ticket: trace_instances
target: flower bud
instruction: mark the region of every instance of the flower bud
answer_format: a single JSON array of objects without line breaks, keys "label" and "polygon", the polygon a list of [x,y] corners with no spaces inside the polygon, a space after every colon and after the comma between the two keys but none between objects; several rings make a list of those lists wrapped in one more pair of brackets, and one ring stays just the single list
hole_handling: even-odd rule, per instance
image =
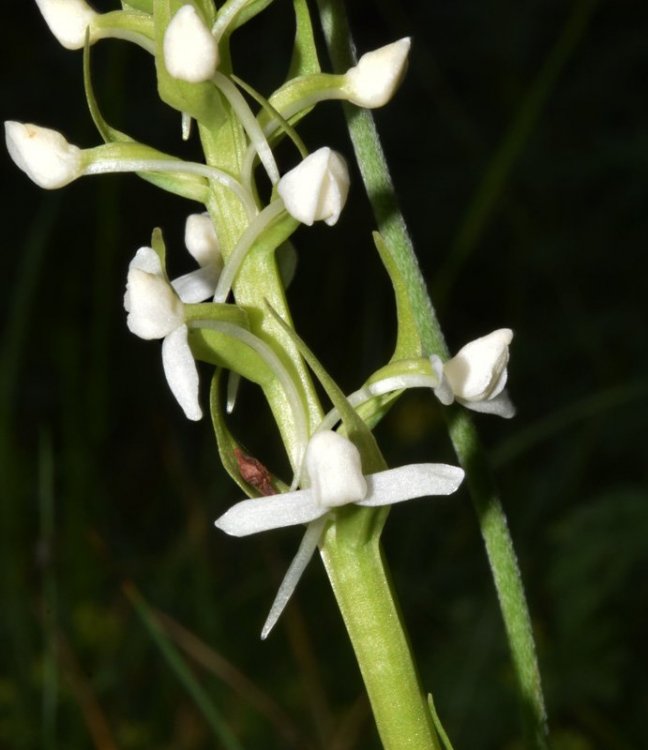
[{"label": "flower bud", "polygon": [[336,223],[347,199],[350,181],[346,162],[341,155],[327,147],[322,147],[307,157],[298,165],[283,176],[279,182],[277,189],[289,214],[309,227],[317,220],[324,220],[329,226]]},{"label": "flower bud", "polygon": [[349,101],[362,107],[373,108],[381,107],[391,99],[399,86],[406,72],[411,41],[408,36],[395,42],[365,54],[359,59],[357,65],[348,70],[345,76],[345,87]]},{"label": "flower bud", "polygon": [[36,184],[45,189],[53,189],[61,187],[71,182],[81,175],[83,171],[81,149],[71,144],[57,131],[39,126],[11,121],[5,121],[6,144],[9,154],[18,167],[24,171]]},{"label": "flower bud", "polygon": [[491,333],[468,343],[451,359],[444,364],[443,371],[456,398],[464,401],[473,402],[492,400],[503,391],[507,378],[507,365],[509,358],[509,347],[514,333],[509,329],[499,329]]},{"label": "flower bud", "polygon": [[45,21],[53,34],[62,46],[71,50],[82,49],[85,43],[86,30],[98,14],[83,0],[35,0]]},{"label": "flower bud", "polygon": [[311,484],[311,488],[320,506],[331,508],[363,500],[367,494],[367,484],[363,475],[360,455],[355,445],[348,439],[333,431],[323,431],[315,434],[308,443],[305,459],[306,468]]},{"label": "flower bud", "polygon": [[204,266],[214,263],[219,262],[220,256],[219,245],[214,226],[209,214],[205,213],[192,214],[187,217],[185,225],[185,234],[184,238],[186,248],[200,266]]},{"label": "flower bud", "polygon": [[219,62],[219,54],[217,42],[194,7],[188,4],[182,6],[173,17],[165,32],[163,44],[164,63],[169,74],[177,79],[191,83],[199,83],[211,79]]}]

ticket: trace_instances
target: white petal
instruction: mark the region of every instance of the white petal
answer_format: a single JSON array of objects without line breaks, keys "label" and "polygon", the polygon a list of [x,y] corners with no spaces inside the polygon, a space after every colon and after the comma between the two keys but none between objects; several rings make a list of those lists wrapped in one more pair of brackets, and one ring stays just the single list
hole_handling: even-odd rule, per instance
[{"label": "white petal", "polygon": [[284,175],[278,183],[278,191],[288,212],[295,218],[309,226],[318,220],[323,220],[329,225],[336,223],[347,198],[350,181],[346,163],[341,155],[327,147],[323,147],[308,156],[296,167]]},{"label": "white petal", "polygon": [[184,241],[189,252],[200,266],[212,265],[218,261],[222,262],[218,241],[214,225],[208,213],[190,214],[186,219]]},{"label": "white petal", "polygon": [[273,628],[291,597],[304,571],[317,547],[326,522],[325,517],[315,521],[309,525],[303,537],[297,552],[283,579],[262,630],[261,639],[265,640]]},{"label": "white petal", "polygon": [[97,14],[84,0],[35,0],[49,28],[61,45],[70,50],[74,50],[84,48],[86,29],[91,24]]},{"label": "white petal", "polygon": [[213,296],[220,273],[221,265],[208,265],[202,267],[171,281],[171,285],[174,289],[181,300],[185,303],[197,303],[205,301]]},{"label": "white petal", "polygon": [[355,66],[347,71],[345,78],[350,101],[362,107],[374,108],[382,106],[390,100],[401,83],[407,68],[408,55],[411,45],[411,39],[407,37],[363,55]]},{"label": "white petal", "polygon": [[322,516],[327,511],[317,503],[312,490],[308,489],[240,501],[215,521],[215,526],[230,535],[240,537],[272,529],[310,522]]},{"label": "white petal", "polygon": [[431,355],[429,359],[437,379],[437,386],[433,388],[436,398],[444,405],[451,405],[454,401],[454,394],[444,373],[443,363],[438,355]]},{"label": "white petal", "polygon": [[515,416],[516,410],[506,390],[500,393],[494,398],[482,401],[468,401],[458,400],[463,406],[476,412],[496,415],[505,418],[511,418]]},{"label": "white petal", "polygon": [[169,74],[175,78],[188,82],[195,83],[206,81],[212,78],[219,61],[219,54],[217,42],[194,7],[188,4],[182,6],[176,13],[169,24],[164,35],[163,48],[164,62]]},{"label": "white petal", "polygon": [[188,343],[188,330],[186,325],[182,325],[165,337],[162,346],[162,355],[164,372],[171,391],[189,419],[195,421],[202,418],[202,411],[198,401],[199,378],[194,358]]},{"label": "white petal", "polygon": [[46,189],[56,189],[64,186],[81,176],[83,170],[82,166],[81,149],[67,141],[62,134],[57,131],[35,125],[11,121],[5,121],[5,135],[8,152],[17,166],[22,170],[39,186]]},{"label": "white petal", "polygon": [[506,368],[509,357],[509,348],[513,335],[511,329],[500,329],[468,343],[457,354],[444,365],[444,372],[456,397],[469,401],[481,401],[493,398],[502,390],[506,381]]},{"label": "white petal", "polygon": [[306,447],[305,466],[311,485],[312,492],[321,508],[331,508],[362,500],[367,494],[367,484],[363,475],[360,455],[357,448],[351,441],[334,431],[326,430],[314,434]]},{"label": "white petal", "polygon": [[464,473],[461,468],[444,464],[413,464],[368,475],[367,476],[368,494],[366,498],[358,502],[359,506],[373,507],[393,504],[415,498],[436,495],[447,495],[456,491],[464,477]]}]

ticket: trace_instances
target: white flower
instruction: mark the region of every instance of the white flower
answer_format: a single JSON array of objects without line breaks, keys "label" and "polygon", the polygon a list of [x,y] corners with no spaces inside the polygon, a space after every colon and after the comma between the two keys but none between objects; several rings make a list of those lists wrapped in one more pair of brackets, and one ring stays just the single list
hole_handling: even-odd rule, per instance
[{"label": "white flower", "polygon": [[487,335],[468,343],[452,358],[444,363],[435,354],[429,359],[440,383],[434,390],[437,397],[443,404],[449,404],[456,400],[467,408],[479,412],[495,414],[507,418],[514,416],[515,410],[505,390],[507,379],[507,366],[509,358],[509,347],[514,333],[509,329],[499,329]]},{"label": "white flower", "polygon": [[39,186],[48,189],[59,188],[73,181],[83,173],[82,152],[77,146],[71,144],[57,131],[35,125],[11,121],[5,121],[5,133],[7,149],[14,162]]},{"label": "white flower", "polygon": [[188,215],[185,226],[185,244],[189,252],[199,264],[199,268],[171,281],[171,284],[182,301],[186,303],[198,303],[213,297],[223,265],[218,241],[212,220],[207,213]]},{"label": "white flower", "polygon": [[306,449],[305,464],[310,486],[301,490],[239,502],[215,521],[216,527],[233,536],[244,536],[271,529],[306,523],[310,524],[298,552],[283,581],[262,632],[262,638],[266,637],[274,625],[294,590],[301,575],[317,546],[326,521],[327,514],[344,505],[352,503],[364,507],[379,507],[431,495],[447,495],[453,493],[462,481],[464,473],[460,468],[444,464],[414,464],[363,476],[359,451],[348,439],[333,431],[321,431],[312,437]]},{"label": "white flower", "polygon": [[39,9],[51,31],[61,45],[70,50],[82,49],[85,43],[86,29],[91,26],[94,19],[98,14],[83,0],[36,0]]},{"label": "white flower", "polygon": [[162,348],[163,368],[171,391],[189,419],[198,421],[203,416],[198,400],[198,373],[188,341],[188,329],[185,323],[183,303],[169,283],[157,253],[151,247],[141,247],[129,265],[124,307],[128,313],[127,324],[130,331],[144,339],[163,339]]},{"label": "white flower", "polygon": [[346,162],[341,155],[327,147],[323,147],[308,156],[298,165],[283,176],[279,182],[277,189],[289,214],[301,222],[309,226],[318,220],[323,220],[329,225],[336,224],[347,198],[350,181]]},{"label": "white flower", "polygon": [[398,88],[406,72],[411,44],[411,39],[407,37],[363,55],[355,66],[349,69],[345,75],[345,88],[349,101],[362,107],[373,108],[381,107],[390,100]]},{"label": "white flower", "polygon": [[163,43],[163,52],[165,66],[170,75],[177,79],[192,83],[204,82],[212,78],[219,62],[219,54],[217,42],[209,29],[193,6],[188,4],[182,6],[175,14],[171,20],[165,32]]}]

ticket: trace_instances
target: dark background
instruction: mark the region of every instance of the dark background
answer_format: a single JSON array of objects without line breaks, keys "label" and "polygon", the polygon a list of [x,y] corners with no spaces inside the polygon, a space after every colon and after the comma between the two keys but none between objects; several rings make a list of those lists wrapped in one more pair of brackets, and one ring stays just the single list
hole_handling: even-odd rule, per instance
[{"label": "dark background", "polygon": [[[422,3],[360,0],[349,5],[360,52],[409,34],[414,38],[410,71],[394,102],[376,114],[398,193],[451,349],[501,326],[514,328],[509,390],[520,412],[513,422],[478,415],[477,424],[493,459],[528,591],[555,748],[633,750],[646,747],[648,587],[646,249],[648,233],[648,14],[644,3],[625,0],[460,0]],[[126,175],[85,179],[52,194],[36,189],[3,153],[0,424],[1,488],[0,748],[192,749],[218,746],[211,733],[217,711],[244,748],[378,748],[355,663],[319,561],[311,565],[283,622],[265,644],[257,638],[272,597],[301,534],[294,529],[247,540],[228,539],[214,530],[211,521],[241,495],[219,465],[208,421],[186,422],[164,383],[158,342],[141,342],[126,331],[122,298],[128,262],[158,224],[166,233],[172,277],[186,269],[181,227],[193,206]],[[520,748],[513,679],[497,605],[474,516],[465,490],[449,500],[407,504],[392,513],[383,539],[424,683],[431,691],[456,749]],[[395,329],[391,292],[369,237],[373,225],[358,177],[340,224],[298,233],[299,270],[289,293],[297,327],[344,388],[351,391],[390,356]],[[3,117],[51,126],[82,147],[99,143],[83,101],[80,54],[63,50],[49,34],[33,2],[6,2],[1,76]],[[140,139],[178,153],[179,120],[156,100],[151,59],[133,47],[111,41],[93,48],[96,93],[111,123]],[[240,75],[267,95],[282,82],[292,35],[291,3],[278,0],[238,35],[234,53]],[[449,456],[438,405],[427,393],[408,393],[377,432],[392,464]],[[281,472],[284,460],[257,391],[244,387],[232,428],[251,451]],[[126,595],[130,581],[157,614],[148,613],[186,657],[193,685],[202,685],[213,706],[210,721],[186,691]],[[311,115],[301,132],[311,150],[328,143],[351,155],[339,106],[330,102]],[[253,687],[223,667],[219,654],[248,675]],[[210,370],[201,371],[201,394],[206,399]]]}]

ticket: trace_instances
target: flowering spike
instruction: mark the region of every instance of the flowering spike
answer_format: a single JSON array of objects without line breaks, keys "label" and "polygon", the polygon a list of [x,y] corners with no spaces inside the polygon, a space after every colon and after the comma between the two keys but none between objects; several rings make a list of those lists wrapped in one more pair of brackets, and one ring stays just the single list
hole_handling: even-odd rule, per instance
[{"label": "flowering spike", "polygon": [[35,125],[6,120],[5,125],[6,144],[9,154],[18,167],[22,170],[39,186],[46,189],[53,189],[65,186],[80,176],[83,171],[81,149],[71,144],[57,131]]},{"label": "flowering spike", "polygon": [[399,86],[406,72],[411,42],[409,37],[404,38],[363,55],[355,66],[348,70],[345,76],[345,88],[349,101],[362,107],[375,108],[383,106],[392,98]]},{"label": "flowering spike", "polygon": [[75,50],[83,48],[85,43],[86,31],[98,14],[83,0],[36,0],[39,9],[50,30],[62,46],[70,50]]},{"label": "flowering spike", "polygon": [[163,44],[164,63],[170,75],[177,79],[191,83],[200,83],[211,79],[219,63],[219,54],[217,42],[194,7],[188,4],[182,6],[173,17],[165,32]]},{"label": "flowering spike", "polygon": [[350,183],[347,165],[343,157],[328,147],[322,147],[307,157],[299,164],[283,176],[278,184],[278,191],[289,214],[301,222],[309,226],[318,220],[324,220],[329,226],[336,223],[345,204]]}]

